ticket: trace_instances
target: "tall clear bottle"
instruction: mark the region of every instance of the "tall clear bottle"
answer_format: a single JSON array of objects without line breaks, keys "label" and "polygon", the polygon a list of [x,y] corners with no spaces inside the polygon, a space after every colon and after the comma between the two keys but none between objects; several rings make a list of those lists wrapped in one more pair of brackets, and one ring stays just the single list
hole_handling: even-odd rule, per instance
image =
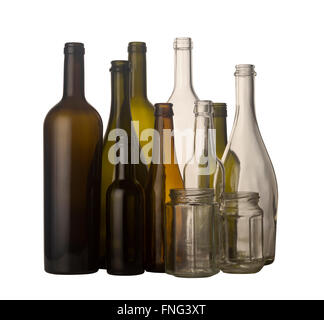
[{"label": "tall clear bottle", "polygon": [[207,100],[203,101],[198,100],[195,104],[194,113],[195,117],[194,128],[194,149],[191,157],[184,167],[184,182],[185,188],[212,188],[213,185],[216,166],[215,157],[216,159],[215,150],[215,141],[213,135],[213,113],[212,102]]},{"label": "tall clear bottle", "polygon": [[86,100],[84,92],[84,45],[80,43],[66,43],[64,50],[65,57],[64,66],[64,90],[62,100],[48,112],[44,122],[44,221],[45,261],[45,270],[50,273],[59,274],[77,274],[96,272],[99,266],[98,259],[99,244],[100,188],[102,137],[102,123],[100,115]]},{"label": "tall clear bottle", "polygon": [[[128,46],[128,60],[131,64],[130,87],[130,99],[132,119],[134,122],[138,122],[138,137],[141,149],[147,144],[146,135],[142,135],[143,131],[147,129],[154,130],[154,108],[148,99],[147,94],[147,83],[146,60],[146,52],[147,50],[145,42],[130,42]],[[148,162],[148,168],[150,163],[150,158],[146,156],[145,160]],[[145,157],[147,153],[143,153]]]},{"label": "tall clear bottle", "polygon": [[223,156],[222,160],[224,164],[226,177],[226,187],[225,191],[230,192],[245,191],[254,192],[258,192],[260,196],[260,200],[259,204],[264,213],[264,242],[263,253],[267,264],[271,264],[274,260],[275,256],[276,225],[277,221],[278,192],[276,179],[273,167],[260,133],[256,118],[254,98],[254,79],[256,74],[253,65],[242,64],[236,66],[235,78],[236,80],[236,111],[234,123],[231,135]]},{"label": "tall clear bottle", "polygon": [[194,125],[195,117],[193,112],[194,104],[198,99],[193,87],[192,80],[192,52],[193,44],[191,38],[176,38],[174,42],[175,58],[174,81],[174,88],[170,98],[169,98],[168,102],[173,104],[174,118],[175,140],[176,155],[181,174],[183,174],[183,170],[184,166],[192,154],[194,142]]}]

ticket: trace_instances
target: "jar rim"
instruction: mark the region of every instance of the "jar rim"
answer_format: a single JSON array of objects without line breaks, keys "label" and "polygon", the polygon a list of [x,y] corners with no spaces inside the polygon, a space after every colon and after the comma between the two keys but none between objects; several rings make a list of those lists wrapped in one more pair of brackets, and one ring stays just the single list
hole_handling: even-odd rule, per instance
[{"label": "jar rim", "polygon": [[212,188],[173,188],[175,189],[170,189],[170,195],[171,201],[180,202],[196,203],[199,202],[207,202],[214,203],[215,196],[216,194],[216,190]]},{"label": "jar rim", "polygon": [[231,200],[248,199],[246,198],[253,199],[259,199],[260,197],[258,192],[243,191],[240,191],[236,192],[224,192],[221,196],[223,200]]}]

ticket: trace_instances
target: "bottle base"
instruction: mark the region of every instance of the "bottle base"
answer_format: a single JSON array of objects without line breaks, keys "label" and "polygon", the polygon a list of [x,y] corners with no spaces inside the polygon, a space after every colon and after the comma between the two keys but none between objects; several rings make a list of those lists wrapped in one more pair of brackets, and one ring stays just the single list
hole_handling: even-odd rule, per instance
[{"label": "bottle base", "polygon": [[135,271],[133,272],[129,271],[131,272],[113,271],[109,270],[109,272],[107,269],[107,273],[111,275],[120,276],[133,276],[140,275],[144,273],[144,269],[143,271]]},{"label": "bottle base", "polygon": [[49,274],[58,275],[83,275],[92,274],[98,272],[99,269],[97,268],[95,269],[90,270],[72,271],[58,271],[47,269],[45,269],[45,272]]},{"label": "bottle base", "polygon": [[274,258],[269,258],[265,260],[265,265],[269,265],[273,263],[274,262]]},{"label": "bottle base", "polygon": [[263,267],[264,265],[264,261],[260,262],[248,263],[234,263],[223,265],[221,267],[222,272],[232,274],[251,274],[259,272]]}]

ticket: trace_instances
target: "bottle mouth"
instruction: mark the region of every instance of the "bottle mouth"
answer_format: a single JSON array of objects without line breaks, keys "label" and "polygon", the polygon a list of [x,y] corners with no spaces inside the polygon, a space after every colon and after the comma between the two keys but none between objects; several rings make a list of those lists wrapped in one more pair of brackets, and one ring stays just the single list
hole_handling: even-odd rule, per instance
[{"label": "bottle mouth", "polygon": [[135,42],[130,42],[128,45],[128,51],[129,53],[136,52],[140,52],[145,53],[147,50],[146,43],[144,42],[139,42],[133,41]]},{"label": "bottle mouth", "polygon": [[180,37],[175,39],[173,44],[174,48],[174,49],[179,50],[183,50],[192,49],[193,47],[193,43],[191,38],[187,37]]},{"label": "bottle mouth", "polygon": [[227,117],[227,104],[225,103],[212,103],[213,111],[213,116],[216,117]]},{"label": "bottle mouth", "polygon": [[197,115],[205,115],[210,116],[213,114],[212,101],[208,100],[198,100],[195,102],[194,109],[194,114]]},{"label": "bottle mouth", "polygon": [[170,197],[172,202],[183,203],[203,203],[214,204],[215,202],[215,189],[211,188],[186,188],[184,189],[178,188],[174,189],[170,189]]},{"label": "bottle mouth", "polygon": [[174,113],[173,112],[173,104],[171,103],[156,103],[154,106],[154,115],[157,116],[168,117],[172,117]]},{"label": "bottle mouth", "polygon": [[111,61],[111,66],[110,71],[113,72],[130,72],[130,62],[126,60],[115,60]]},{"label": "bottle mouth", "polygon": [[83,54],[85,53],[84,44],[79,42],[67,42],[69,43],[65,43],[64,52],[64,54]]},{"label": "bottle mouth", "polygon": [[255,67],[254,65],[250,64],[240,64],[235,66],[236,70],[234,74],[236,76],[256,76]]}]

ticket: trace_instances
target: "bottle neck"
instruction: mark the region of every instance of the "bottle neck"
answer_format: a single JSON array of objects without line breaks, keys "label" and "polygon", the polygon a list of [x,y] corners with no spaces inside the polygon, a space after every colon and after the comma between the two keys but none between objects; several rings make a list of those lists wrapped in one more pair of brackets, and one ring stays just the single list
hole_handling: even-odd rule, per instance
[{"label": "bottle neck", "polygon": [[250,126],[248,125],[256,122],[255,108],[254,97],[254,75],[242,76],[237,75],[236,78],[236,120],[244,123],[245,128]]},{"label": "bottle neck", "polygon": [[194,131],[194,149],[193,154],[195,158],[198,162],[202,157],[206,158],[211,154],[209,154],[212,150],[212,141],[210,141],[212,137],[210,134],[211,134],[210,129],[213,129],[212,121],[211,116],[209,116],[197,114],[195,118]]},{"label": "bottle neck", "polygon": [[64,63],[64,83],[63,98],[71,97],[75,97],[84,98],[84,55],[78,53],[74,54],[70,53],[66,53]]},{"label": "bottle neck", "polygon": [[[175,153],[173,130],[173,121],[172,117],[156,116],[155,119],[155,131],[153,143],[153,163],[160,164],[177,164]],[[159,152],[156,151],[159,150]]]},{"label": "bottle neck", "polygon": [[147,99],[147,90],[146,67],[146,53],[144,52],[130,52],[129,55],[129,60],[131,64],[131,98],[138,98]]},{"label": "bottle neck", "polygon": [[192,60],[191,56],[192,56],[190,47],[187,49],[175,49],[175,81],[174,90],[182,89],[189,90],[193,92],[194,92],[192,82]]},{"label": "bottle neck", "polygon": [[226,117],[222,116],[218,117],[214,117],[213,120],[214,127],[216,131],[216,154],[219,159],[221,159],[227,144],[227,128]]},{"label": "bottle neck", "polygon": [[116,180],[135,180],[135,175],[134,164],[132,164],[132,155],[131,157],[132,149],[132,126],[131,122],[132,120],[130,111],[129,90],[129,71],[111,71],[111,88],[112,92],[111,101],[112,99],[111,110],[112,116],[116,124],[116,129],[122,129],[126,131],[127,137],[118,140],[120,148],[116,155],[120,157],[120,162],[115,167]]}]

